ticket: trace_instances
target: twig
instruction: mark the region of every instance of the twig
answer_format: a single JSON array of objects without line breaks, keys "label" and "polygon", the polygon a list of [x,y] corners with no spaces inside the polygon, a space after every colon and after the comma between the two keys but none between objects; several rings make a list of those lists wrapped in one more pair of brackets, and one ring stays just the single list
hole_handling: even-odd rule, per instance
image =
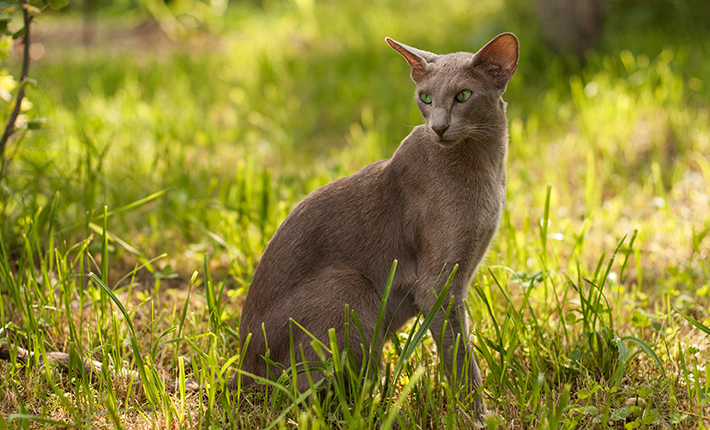
[{"label": "twig", "polygon": [[27,0],[21,0],[20,3],[23,11],[24,23],[24,32],[23,41],[24,45],[22,69],[20,79],[20,87],[18,91],[16,103],[10,117],[1,140],[0,141],[0,160],[4,160],[4,153],[7,142],[15,130],[15,123],[20,112],[21,104],[25,94],[25,88],[26,80],[28,75],[30,58],[30,26],[33,16],[30,12],[27,4]]},{"label": "twig", "polygon": [[[68,373],[72,371],[77,372],[83,371],[92,383],[99,380],[102,371],[103,363],[98,361],[81,357],[82,365],[72,368],[72,363],[68,353],[58,352],[48,352],[36,358],[37,363],[41,367],[47,364],[55,365],[63,372]],[[35,357],[34,353],[18,346],[11,347],[6,341],[0,341],[0,360],[8,361],[12,361],[12,354],[14,349],[16,362],[27,367],[31,367],[35,365]],[[127,379],[135,379],[140,385],[140,376],[138,372],[130,369],[110,367],[110,372],[120,377]],[[175,380],[159,374],[159,376],[168,391],[173,392],[177,392],[180,388],[179,383]],[[196,392],[200,390],[199,386],[196,382],[190,381],[185,381],[185,392]]]}]

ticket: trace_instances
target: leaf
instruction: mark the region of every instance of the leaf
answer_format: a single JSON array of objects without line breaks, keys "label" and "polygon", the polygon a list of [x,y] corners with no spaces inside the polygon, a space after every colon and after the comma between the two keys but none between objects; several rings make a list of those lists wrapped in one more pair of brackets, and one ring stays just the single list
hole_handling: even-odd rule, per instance
[{"label": "leaf", "polygon": [[30,130],[36,130],[41,128],[45,126],[48,122],[47,118],[38,118],[27,121],[27,128]]},{"label": "leaf", "polygon": [[29,87],[36,90],[37,88],[37,82],[34,78],[25,77],[20,83],[20,88],[24,88]]},{"label": "leaf", "polygon": [[69,4],[69,0],[50,0],[49,2],[52,8],[56,10],[61,9],[65,7]]},{"label": "leaf", "polygon": [[638,389],[636,393],[642,399],[647,399],[649,395],[651,395],[653,392],[654,391],[647,387],[643,387],[643,388]]},{"label": "leaf", "polygon": [[621,407],[612,411],[610,418],[611,421],[619,421],[627,418],[630,414],[631,413],[629,408],[625,407]]},{"label": "leaf", "polygon": [[650,319],[647,313],[639,309],[635,309],[632,315],[631,320],[634,327],[639,328],[647,327],[650,323]]},{"label": "leaf", "polygon": [[25,35],[25,28],[24,26],[14,33],[12,33],[12,37],[13,39],[17,39]]},{"label": "leaf", "polygon": [[599,409],[596,407],[592,405],[588,405],[583,407],[577,408],[577,411],[585,415],[595,415],[599,413]]},{"label": "leaf", "polygon": [[660,414],[659,413],[658,409],[651,409],[642,419],[642,423],[647,425],[650,424],[654,423],[658,418]]},{"label": "leaf", "polygon": [[670,414],[670,420],[671,424],[677,424],[683,421],[688,418],[688,415],[679,413],[678,411],[672,410]]},{"label": "leaf", "polygon": [[11,22],[11,18],[7,17],[2,17],[4,18],[0,18],[0,33],[7,34],[8,28],[7,28],[9,23]]}]

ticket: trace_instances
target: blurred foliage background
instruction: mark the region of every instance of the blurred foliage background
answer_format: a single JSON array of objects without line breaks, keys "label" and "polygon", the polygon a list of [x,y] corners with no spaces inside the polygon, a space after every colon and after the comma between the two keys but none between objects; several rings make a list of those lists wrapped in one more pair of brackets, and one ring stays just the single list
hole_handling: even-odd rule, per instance
[{"label": "blurred foliage background", "polygon": [[[672,394],[648,359],[630,375],[654,383],[656,415],[692,411],[672,418],[698,428],[710,396],[698,381],[692,394],[685,361],[695,360],[697,382],[709,358],[706,337],[699,337],[675,311],[684,312],[707,326],[710,321],[710,69],[706,64],[710,51],[710,3],[706,0],[477,0],[359,0],[355,1],[283,0],[150,0],[32,1],[30,81],[21,82],[23,20],[18,2],[0,2],[0,23],[6,35],[0,38],[0,119],[9,120],[19,88],[27,90],[15,131],[4,150],[0,183],[0,293],[7,298],[27,276],[26,298],[0,303],[0,331],[25,326],[22,315],[38,312],[54,322],[40,328],[59,346],[82,341],[98,349],[112,335],[110,318],[97,317],[99,329],[66,334],[66,322],[41,303],[89,271],[99,272],[108,285],[144,292],[136,309],[148,302],[172,307],[174,298],[160,293],[161,282],[183,290],[195,269],[223,276],[225,301],[220,317],[235,328],[241,302],[261,253],[283,218],[310,190],[388,156],[422,118],[414,102],[408,65],[383,42],[386,36],[431,52],[475,51],[500,32],[511,31],[520,39],[521,60],[506,93],[510,130],[508,202],[497,240],[488,255],[488,264],[513,298],[497,291],[491,273],[482,271],[475,280],[493,300],[491,315],[508,316],[518,303],[528,303],[545,322],[538,338],[511,337],[511,356],[523,363],[521,376],[534,367],[558,376],[556,389],[563,383],[587,384],[574,375],[592,375],[601,385],[619,354],[598,358],[579,322],[589,314],[577,311],[571,278],[597,278],[607,255],[624,243],[602,283],[608,290],[592,326],[607,321],[612,333],[630,334],[651,344],[670,374],[685,375]],[[495,338],[487,311],[477,298],[471,301],[479,339]],[[55,280],[52,255],[77,273]],[[222,358],[234,355],[235,339],[228,333],[218,347]],[[499,411],[513,408],[505,387],[494,396]],[[593,417],[582,409],[569,412],[570,427]],[[137,265],[151,261],[133,280],[121,278]],[[219,332],[219,326],[204,328],[197,317],[193,333]],[[523,414],[530,400],[522,395],[517,413]],[[556,309],[551,297],[564,294],[562,307]],[[101,241],[104,222],[109,234]],[[629,262],[619,269],[622,254]]]}]

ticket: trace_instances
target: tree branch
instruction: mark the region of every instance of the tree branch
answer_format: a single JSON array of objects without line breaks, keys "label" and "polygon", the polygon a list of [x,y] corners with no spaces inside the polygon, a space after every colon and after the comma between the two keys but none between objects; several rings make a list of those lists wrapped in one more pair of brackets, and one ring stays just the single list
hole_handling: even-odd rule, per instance
[{"label": "tree branch", "polygon": [[20,3],[23,11],[24,23],[24,32],[23,41],[24,45],[23,56],[23,64],[19,82],[20,84],[15,105],[5,129],[4,133],[0,142],[0,160],[4,160],[4,153],[7,142],[15,130],[15,123],[20,112],[21,104],[25,94],[26,79],[28,75],[30,58],[30,24],[33,18],[27,4],[27,0],[21,0]]}]

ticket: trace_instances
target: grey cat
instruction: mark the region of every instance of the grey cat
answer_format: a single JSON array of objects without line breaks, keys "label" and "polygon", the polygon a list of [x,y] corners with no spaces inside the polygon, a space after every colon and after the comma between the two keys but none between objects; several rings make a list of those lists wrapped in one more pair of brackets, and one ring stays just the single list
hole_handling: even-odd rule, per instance
[{"label": "grey cat", "polygon": [[[311,193],[288,215],[270,241],[257,268],[243,308],[240,336],[243,344],[248,334],[252,336],[242,360],[242,370],[266,378],[266,342],[270,360],[290,366],[289,319],[293,319],[328,345],[328,330],[334,328],[343,348],[345,304],[357,315],[369,343],[380,343],[421,311],[425,315],[433,306],[432,288],[441,292],[445,281],[455,265],[459,265],[448,293],[454,301],[443,338],[439,339],[446,315],[439,311],[430,329],[438,344],[438,354],[450,376],[455,358],[457,376],[465,375],[463,393],[476,417],[486,414],[486,406],[477,390],[481,383],[480,371],[470,349],[464,301],[475,270],[483,258],[496,231],[505,204],[507,136],[506,104],[501,97],[518,64],[518,40],[513,34],[505,33],[495,38],[475,54],[461,52],[442,56],[416,49],[387,38],[386,42],[408,61],[416,88],[416,101],[426,121],[405,138],[391,159],[375,162],[352,175],[337,180]],[[379,339],[373,339],[377,316],[391,264],[397,258],[398,264]],[[307,360],[319,360],[311,345],[312,338],[295,326],[292,331],[295,348],[303,347]],[[359,333],[352,328],[349,342],[356,359],[362,363]],[[296,383],[303,393],[310,385],[302,373]],[[462,340],[454,358],[454,343],[461,334]],[[229,383],[233,387],[238,383],[236,374]],[[244,379],[245,386],[255,383],[250,379]]]}]

